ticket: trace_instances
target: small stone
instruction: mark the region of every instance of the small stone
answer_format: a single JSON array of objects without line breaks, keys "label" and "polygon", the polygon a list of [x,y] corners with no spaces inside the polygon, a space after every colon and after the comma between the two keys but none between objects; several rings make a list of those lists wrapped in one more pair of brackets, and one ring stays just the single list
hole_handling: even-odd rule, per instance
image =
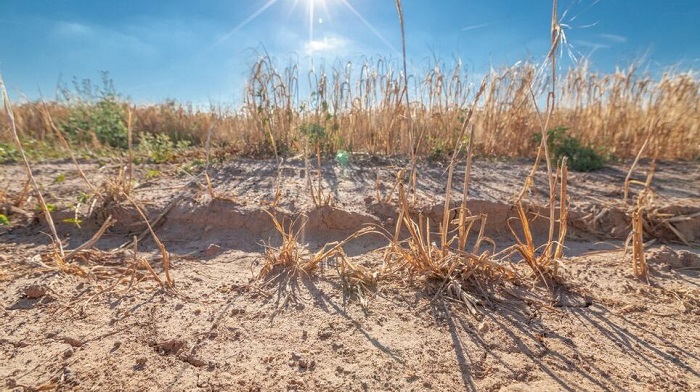
[{"label": "small stone", "polygon": [[81,347],[83,344],[84,343],[80,340],[79,339],[67,336],[66,336],[62,338],[63,342],[68,344],[73,347]]},{"label": "small stone", "polygon": [[63,353],[63,357],[65,358],[69,358],[73,356],[74,352],[73,348],[72,347],[68,347]]},{"label": "small stone", "polygon": [[62,380],[65,382],[70,381],[73,379],[73,373],[69,367],[65,367],[63,370]]},{"label": "small stone", "polygon": [[25,297],[29,299],[38,299],[44,297],[47,293],[47,292],[46,288],[40,285],[31,285],[29,286],[24,288],[23,292],[24,296]]},{"label": "small stone", "polygon": [[210,244],[203,252],[204,256],[208,257],[212,257],[218,255],[222,253],[222,247],[216,244]]},{"label": "small stone", "polygon": [[489,324],[485,321],[487,320],[483,320],[478,326],[477,329],[479,333],[479,334],[483,335],[487,333],[489,330]]}]

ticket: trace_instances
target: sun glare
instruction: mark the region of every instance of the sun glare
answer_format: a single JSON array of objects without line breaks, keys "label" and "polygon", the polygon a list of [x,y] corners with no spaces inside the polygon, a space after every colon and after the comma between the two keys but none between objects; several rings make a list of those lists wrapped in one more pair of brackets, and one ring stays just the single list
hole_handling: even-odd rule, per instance
[{"label": "sun glare", "polygon": [[308,4],[307,3],[308,11],[308,20],[309,38],[309,42],[314,42],[314,26],[317,22],[321,23],[319,22],[323,19],[316,20],[315,16],[315,12],[317,7],[322,7],[327,14],[328,10],[326,0],[306,0]]},{"label": "sun glare", "polygon": [[[291,8],[292,10],[296,9],[300,2],[305,2],[308,16],[308,44],[311,48],[316,42],[314,36],[314,26],[317,24],[324,24],[324,19],[320,16],[316,16],[319,12],[318,9],[321,9],[325,16],[329,16],[329,3],[333,3],[340,4],[356,18],[360,20],[379,40],[395,53],[399,53],[393,45],[356,9],[350,4],[349,0],[293,0]],[[233,29],[219,38],[211,47],[215,46],[227,40],[236,33],[256,19],[269,8],[279,2],[279,0],[269,0]],[[332,22],[332,20],[327,20],[327,22]]]}]

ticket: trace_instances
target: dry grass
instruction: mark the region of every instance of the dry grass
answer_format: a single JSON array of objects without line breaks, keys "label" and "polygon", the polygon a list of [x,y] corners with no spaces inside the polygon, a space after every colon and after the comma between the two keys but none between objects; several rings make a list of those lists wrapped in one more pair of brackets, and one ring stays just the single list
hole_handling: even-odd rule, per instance
[{"label": "dry grass", "polygon": [[299,278],[308,278],[318,271],[321,265],[329,259],[335,258],[337,270],[343,286],[343,290],[346,298],[356,298],[363,307],[367,307],[367,293],[373,290],[376,285],[379,273],[352,262],[348,259],[343,249],[347,243],[364,235],[377,232],[374,228],[367,227],[357,231],[342,241],[326,244],[318,251],[314,253],[309,251],[307,245],[300,242],[307,222],[306,215],[300,215],[290,220],[283,216],[281,221],[273,211],[265,210],[272,220],[276,231],[281,237],[281,244],[278,248],[266,243],[263,258],[263,264],[256,276],[257,280],[262,282],[262,287],[277,285],[279,311],[290,301],[296,302],[296,290]]},{"label": "dry grass", "polygon": [[[304,150],[303,136],[299,130],[299,125],[316,123],[324,127],[328,135],[325,152],[341,149],[379,154],[429,155],[441,151],[451,153],[462,141],[459,137],[465,113],[478,90],[460,63],[448,70],[442,63],[430,64],[424,75],[411,75],[408,79],[416,82],[407,87],[399,65],[384,59],[319,67],[305,76],[295,63],[280,70],[271,58],[263,56],[252,66],[241,108],[217,106],[204,109],[171,101],[156,105],[138,106],[133,109],[135,142],[142,133],[167,134],[174,140],[188,140],[198,145],[226,146],[226,151],[259,156],[283,155]],[[619,158],[633,158],[645,140],[652,135],[648,148],[659,153],[659,159],[694,159],[698,157],[700,134],[700,81],[695,73],[670,69],[657,79],[635,67],[609,74],[594,72],[583,62],[559,75],[553,91],[558,100],[547,123],[552,127],[562,125],[568,127],[570,134],[586,144],[592,144]],[[536,64],[525,62],[510,67],[495,69],[485,76],[485,90],[472,118],[477,142],[474,146],[475,154],[511,157],[532,156],[536,146],[532,140],[533,134],[539,133],[541,122],[531,94],[538,96],[547,86]],[[59,124],[67,120],[72,109],[65,103],[30,103],[15,107],[15,120],[20,137],[59,144],[48,118]],[[406,104],[406,91],[410,92],[411,102]],[[307,78],[309,95],[304,94]],[[7,122],[1,122],[0,127],[10,126]]]},{"label": "dry grass", "polygon": [[[435,291],[437,295],[444,294],[466,305],[474,316],[478,313],[476,306],[482,304],[481,300],[470,293],[476,291],[484,298],[489,298],[488,288],[499,282],[516,280],[515,272],[492,259],[493,253],[486,251],[479,254],[479,249],[482,242],[491,240],[482,236],[486,216],[458,218],[456,230],[460,235],[447,240],[448,233],[454,231],[443,226],[438,228],[438,232],[434,234],[430,224],[430,220],[419,215],[417,219],[412,219],[403,184],[399,188],[400,211],[394,237],[386,253],[384,269],[393,276],[405,277],[425,288]],[[462,246],[466,241],[459,238],[464,233],[468,234],[473,224],[477,220],[481,221],[482,226],[471,252]],[[402,241],[399,236],[403,229],[408,233],[408,238]],[[441,247],[434,242],[435,237],[443,238]]]},{"label": "dry grass", "polygon": [[[275,213],[265,210],[271,218],[277,232],[281,237],[282,243],[278,248],[270,245],[265,246],[264,260],[263,265],[258,274],[258,278],[267,281],[277,279],[273,272],[293,276],[300,274],[308,275],[317,270],[320,264],[331,257],[345,257],[343,246],[352,240],[375,231],[370,228],[363,228],[342,241],[324,245],[320,250],[314,253],[309,252],[306,246],[299,242],[306,225],[306,218],[303,214],[292,220],[284,218],[280,220]],[[346,268],[353,269],[352,264],[348,264]]]}]

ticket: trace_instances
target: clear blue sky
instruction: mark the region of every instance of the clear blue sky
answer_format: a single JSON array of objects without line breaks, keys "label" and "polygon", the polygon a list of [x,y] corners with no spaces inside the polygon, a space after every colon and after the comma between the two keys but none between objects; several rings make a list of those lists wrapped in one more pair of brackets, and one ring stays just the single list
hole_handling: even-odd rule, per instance
[{"label": "clear blue sky", "polygon": [[[34,100],[40,90],[46,98],[54,99],[57,81],[70,83],[73,78],[99,80],[100,71],[109,71],[118,91],[137,102],[159,102],[166,98],[197,102],[232,102],[240,99],[244,79],[257,55],[254,49],[264,48],[282,67],[295,58],[303,68],[312,62],[332,64],[336,59],[358,63],[362,56],[398,58],[401,44],[397,13],[392,0],[4,0],[0,4],[0,70],[13,97],[26,96]],[[449,65],[459,57],[469,72],[480,76],[492,66],[501,67],[526,59],[541,60],[548,52],[551,0],[404,0],[408,57],[413,70],[425,71],[436,56]],[[560,15],[567,11],[562,21],[571,27],[565,31],[573,54],[589,55],[596,69],[611,71],[618,65],[624,67],[641,58],[653,72],[678,63],[682,69],[698,69],[700,59],[700,0],[559,0]]]}]

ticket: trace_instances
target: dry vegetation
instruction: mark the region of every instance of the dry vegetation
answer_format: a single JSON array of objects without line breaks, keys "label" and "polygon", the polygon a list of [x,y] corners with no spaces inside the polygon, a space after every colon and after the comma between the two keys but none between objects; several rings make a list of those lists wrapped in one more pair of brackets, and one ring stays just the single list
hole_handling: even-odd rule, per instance
[{"label": "dry vegetation", "polygon": [[[253,65],[241,108],[213,107],[208,111],[172,102],[149,106],[139,106],[134,109],[135,133],[168,134],[173,141],[188,140],[203,147],[210,136],[213,143],[227,146],[231,151],[255,155],[273,155],[273,141],[280,153],[302,152],[304,147],[300,126],[311,123],[323,126],[328,136],[325,151],[346,150],[379,154],[407,154],[410,150],[408,123],[402,120],[409,114],[403,95],[405,83],[395,63],[384,59],[322,67],[307,75],[300,75],[297,65],[279,69],[272,58],[262,57]],[[700,82],[694,73],[669,70],[658,80],[634,67],[611,74],[601,74],[589,70],[584,62],[558,77],[555,93],[557,103],[549,124],[567,126],[573,136],[618,158],[633,158],[647,137],[652,136],[648,151],[655,151],[661,159],[698,159],[700,132]],[[531,94],[539,95],[548,87],[538,65],[526,62],[511,67],[496,69],[485,76],[486,88],[471,120],[475,128],[475,152],[480,155],[511,157],[531,156],[535,150],[532,135],[540,132],[540,120]],[[460,64],[449,70],[437,63],[424,75],[410,76],[410,118],[418,136],[417,152],[422,155],[441,154],[448,156],[463,140],[458,139],[465,113],[478,90]],[[44,112],[48,112],[57,124],[67,121],[71,111],[69,103],[54,102],[46,104],[31,102],[18,105],[14,111],[20,136],[54,143],[55,136]]]},{"label": "dry vegetation", "polygon": [[[72,137],[63,133],[80,102],[23,103],[13,108],[2,86],[6,116],[1,125],[20,153],[29,180],[23,192],[12,197],[0,192],[0,211],[14,223],[29,213],[20,208],[30,194],[37,196],[44,219],[51,231],[53,249],[43,254],[39,265],[45,270],[86,277],[96,285],[92,298],[111,292],[126,293],[141,281],[152,280],[170,295],[181,295],[169,253],[155,231],[170,206],[153,220],[133,197],[133,136],[142,140],[146,134],[169,135],[171,141],[187,140],[199,146],[214,145],[234,153],[277,157],[277,190],[273,201],[262,206],[281,239],[281,245],[264,244],[262,263],[250,285],[263,292],[277,285],[279,310],[295,299],[296,281],[313,275],[333,259],[345,292],[368,308],[368,299],[384,284],[403,282],[422,291],[459,302],[476,318],[483,321],[480,309],[502,297],[502,293],[526,281],[533,289],[545,287],[552,296],[567,283],[558,270],[564,253],[569,217],[568,170],[566,158],[555,162],[548,145],[548,129],[560,124],[585,145],[592,145],[617,158],[637,157],[625,184],[622,205],[631,224],[632,269],[635,278],[648,278],[644,244],[660,225],[676,234],[675,241],[689,243],[673,224],[698,215],[660,213],[651,192],[654,160],[645,183],[629,180],[638,160],[646,150],[658,159],[695,159],[699,158],[700,122],[700,82],[693,72],[668,72],[657,80],[632,68],[605,76],[591,71],[583,63],[563,74],[545,78],[544,68],[528,62],[490,72],[476,88],[459,64],[449,70],[436,63],[425,75],[403,78],[400,69],[385,59],[357,64],[338,64],[300,76],[297,65],[278,70],[272,58],[262,57],[252,67],[241,109],[212,107],[208,112],[172,102],[150,106],[136,106],[120,102],[113,108],[122,109],[127,155],[117,175],[96,187],[81,173],[89,191],[87,218],[99,220],[100,228],[86,243],[66,251],[21,143],[31,139],[66,149],[100,146],[100,133],[82,128]],[[343,150],[384,155],[400,154],[411,157],[409,182],[404,179],[409,167],[401,168],[391,192],[382,198],[377,184],[376,204],[391,204],[397,212],[393,234],[378,226],[362,228],[344,240],[327,244],[315,252],[308,251],[300,233],[305,230],[305,216],[292,220],[276,209],[282,195],[280,157],[303,152],[309,197],[315,209],[334,208],[330,192],[324,193],[322,181],[323,155]],[[522,191],[511,200],[516,216],[509,218],[510,244],[500,244],[485,235],[488,214],[471,214],[468,198],[473,156],[537,157],[529,176],[523,179]],[[442,216],[437,225],[416,210],[416,156],[440,157],[448,162]],[[98,251],[94,246],[113,223],[112,212],[129,207],[147,225],[147,230],[115,252]],[[347,256],[343,247],[362,236],[380,234],[387,240],[382,262],[363,266]],[[546,164],[546,205],[536,206],[548,223],[547,235],[538,245],[530,223],[541,214],[531,213],[528,195],[535,191],[535,179],[541,163]],[[138,255],[138,240],[150,233],[161,257],[150,261]],[[191,184],[212,201],[219,200],[206,171],[201,178],[193,177]],[[463,174],[463,187],[454,206],[453,177]],[[551,60],[559,42],[555,9]],[[628,203],[629,185],[643,185],[643,189]],[[540,110],[537,97],[546,95],[546,107]],[[516,254],[523,263],[511,263]],[[535,134],[541,135],[539,144],[532,139]],[[309,163],[309,154],[315,158],[314,166]],[[312,92],[300,99],[303,90]],[[153,260],[163,266],[154,269]]]},{"label": "dry vegetation", "polygon": [[[559,282],[558,268],[565,246],[568,219],[567,158],[554,162],[547,130],[554,124],[565,124],[577,141],[607,149],[606,153],[619,158],[636,157],[624,186],[626,208],[631,174],[644,151],[653,151],[654,159],[697,159],[700,136],[700,82],[694,73],[669,71],[657,80],[633,67],[607,76],[590,71],[584,61],[563,75],[557,74],[555,53],[563,41],[554,1],[551,50],[544,65],[523,62],[507,68],[491,70],[476,89],[459,63],[449,70],[436,63],[425,75],[405,78],[406,62],[401,73],[393,62],[383,59],[321,67],[301,76],[297,64],[279,70],[272,58],[264,55],[252,66],[241,109],[212,107],[207,112],[173,102],[150,106],[136,106],[120,101],[105,74],[103,90],[93,88],[87,80],[78,91],[99,97],[70,96],[59,102],[32,102],[13,107],[3,87],[5,115],[3,126],[24,162],[29,181],[15,202],[3,200],[3,215],[32,215],[19,208],[32,186],[51,234],[54,249],[45,257],[60,271],[86,276],[92,273],[76,265],[88,253],[113,222],[111,212],[130,204],[148,228],[126,245],[135,246],[129,270],[132,278],[139,264],[163,287],[174,288],[168,253],[152,227],[168,212],[168,208],[151,222],[133,197],[134,136],[143,143],[158,143],[152,135],[168,135],[167,142],[187,140],[207,147],[207,155],[212,143],[238,153],[277,157],[278,166],[276,195],[266,211],[282,239],[281,247],[266,246],[264,265],[257,276],[267,282],[281,267],[289,277],[312,274],[328,257],[341,258],[342,277],[373,286],[379,277],[407,275],[410,281],[437,282],[438,290],[466,303],[475,312],[475,301],[468,300],[464,287],[480,290],[494,281],[517,281],[519,276],[505,261],[517,252],[537,280],[547,285]],[[332,206],[333,198],[322,190],[322,155],[343,150],[387,155],[402,154],[411,156],[409,183],[414,199],[407,197],[403,178],[408,168],[399,171],[391,193],[382,199],[377,189],[377,203],[395,203],[398,213],[394,235],[384,234],[389,242],[382,267],[374,271],[352,264],[343,253],[343,245],[363,235],[381,232],[380,228],[360,230],[340,243],[329,244],[316,253],[309,253],[297,239],[305,224],[296,220],[288,224],[274,212],[280,200],[280,157],[303,151],[308,191],[316,209]],[[28,140],[57,145],[67,151],[89,189],[89,217],[97,217],[102,226],[89,241],[66,254],[22,143]],[[513,205],[518,214],[507,223],[515,243],[498,253],[494,241],[483,235],[488,215],[471,215],[467,200],[473,155],[508,157],[536,156],[535,163]],[[644,256],[644,234],[653,233],[655,226],[666,225],[682,243],[690,244],[671,224],[693,216],[660,214],[653,205],[650,187],[654,163],[643,189],[628,211],[634,276],[646,277],[648,272]],[[435,228],[421,215],[415,216],[416,160],[419,155],[441,156],[449,161],[442,220]],[[97,188],[83,174],[67,139],[77,147],[99,147],[101,142],[128,149],[127,165]],[[534,177],[542,161],[546,163],[549,200],[547,241],[537,246],[529,222],[537,216],[526,213],[526,195],[533,191]],[[150,233],[160,252],[165,278],[161,279],[146,260],[138,260],[135,243]],[[452,184],[456,166],[464,158],[466,162],[460,206],[452,209]],[[206,171],[206,184],[193,180],[217,199]],[[468,249],[470,233],[479,227],[472,249]],[[494,251],[480,250],[485,241],[494,245]],[[403,34],[402,4],[396,2]],[[546,108],[538,108],[538,97],[546,97]],[[101,129],[80,128],[80,124],[93,125]],[[309,155],[315,155],[315,169],[309,162]],[[301,99],[302,91],[311,92]]]}]

